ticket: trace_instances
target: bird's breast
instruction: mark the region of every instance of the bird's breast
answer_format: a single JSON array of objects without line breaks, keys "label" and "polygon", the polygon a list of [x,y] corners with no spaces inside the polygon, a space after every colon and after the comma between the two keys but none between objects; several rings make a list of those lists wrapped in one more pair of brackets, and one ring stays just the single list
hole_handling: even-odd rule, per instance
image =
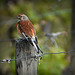
[{"label": "bird's breast", "polygon": [[19,24],[17,22],[16,28],[17,26],[17,31],[20,37],[24,37],[22,34],[20,29],[19,28]]}]

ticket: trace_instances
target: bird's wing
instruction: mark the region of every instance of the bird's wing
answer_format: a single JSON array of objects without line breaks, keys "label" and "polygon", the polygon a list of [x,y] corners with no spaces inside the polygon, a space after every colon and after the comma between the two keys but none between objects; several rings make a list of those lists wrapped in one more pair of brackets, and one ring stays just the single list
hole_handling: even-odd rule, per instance
[{"label": "bird's wing", "polygon": [[21,32],[22,32],[26,35],[31,38],[34,36],[35,36],[35,31],[33,26],[31,22],[27,20],[25,21],[20,21],[19,24],[19,28]]}]

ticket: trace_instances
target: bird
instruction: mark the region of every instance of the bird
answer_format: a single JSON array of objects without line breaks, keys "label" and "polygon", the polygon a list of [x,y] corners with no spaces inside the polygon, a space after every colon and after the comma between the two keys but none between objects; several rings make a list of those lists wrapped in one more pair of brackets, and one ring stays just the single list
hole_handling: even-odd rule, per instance
[{"label": "bird", "polygon": [[25,14],[20,14],[17,16],[18,22],[16,23],[17,31],[20,36],[21,37],[25,38],[28,42],[29,41],[32,46],[34,46],[37,51],[38,55],[39,53],[43,53],[43,52],[38,45],[38,43],[35,30],[32,23],[29,19]]}]

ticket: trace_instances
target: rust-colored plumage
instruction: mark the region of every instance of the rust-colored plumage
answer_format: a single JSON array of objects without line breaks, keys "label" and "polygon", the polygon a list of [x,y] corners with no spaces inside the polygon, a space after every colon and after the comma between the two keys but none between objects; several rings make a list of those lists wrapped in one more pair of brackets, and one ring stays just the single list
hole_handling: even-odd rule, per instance
[{"label": "rust-colored plumage", "polygon": [[31,38],[34,36],[35,36],[35,31],[33,26],[31,22],[29,21],[31,20],[25,20],[27,21],[23,20],[25,21],[19,21],[17,24],[17,30],[20,36],[23,37],[24,37],[22,34],[22,32],[26,35]]},{"label": "rust-colored plumage", "polygon": [[40,49],[41,48],[37,45],[37,41],[34,28],[33,25],[26,15],[22,14],[19,14],[18,17],[18,21],[16,25],[17,29],[18,32],[20,36],[26,38],[27,40],[28,41],[35,47],[38,53],[40,52],[43,53]]}]

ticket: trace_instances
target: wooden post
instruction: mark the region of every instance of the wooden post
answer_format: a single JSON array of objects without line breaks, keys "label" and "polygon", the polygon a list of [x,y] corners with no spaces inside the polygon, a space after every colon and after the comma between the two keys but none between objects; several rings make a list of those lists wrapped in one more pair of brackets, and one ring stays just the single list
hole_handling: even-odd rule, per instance
[{"label": "wooden post", "polygon": [[34,49],[34,45],[33,47],[26,39],[18,39],[16,42],[16,59],[17,59],[15,64],[16,68],[16,75],[37,75],[37,63],[35,59],[33,58],[31,58],[31,56],[35,56],[36,52],[35,47]]}]

